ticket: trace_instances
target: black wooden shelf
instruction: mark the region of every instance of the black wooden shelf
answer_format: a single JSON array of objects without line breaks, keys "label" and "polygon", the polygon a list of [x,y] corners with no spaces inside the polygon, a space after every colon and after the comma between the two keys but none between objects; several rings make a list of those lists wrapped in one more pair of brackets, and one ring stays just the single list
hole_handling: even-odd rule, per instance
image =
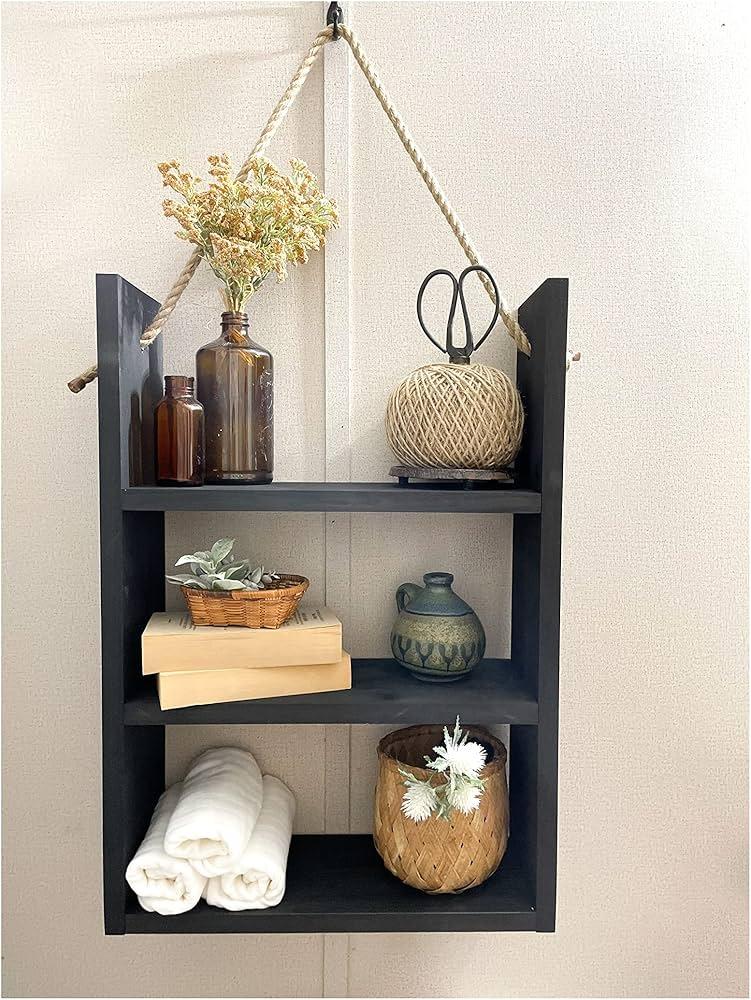
[{"label": "black wooden shelf", "polygon": [[[125,725],[206,724],[383,724],[408,725],[422,722],[451,723],[456,713],[478,725],[511,724],[537,725],[537,700],[526,684],[524,673],[507,660],[487,659],[478,666],[468,678],[452,683],[449,696],[444,684],[428,683],[415,679],[392,659],[353,659],[353,685],[352,690],[208,705],[162,711],[159,705],[154,677],[142,677],[142,688],[125,703]],[[446,713],[450,703],[451,719]]]},{"label": "black wooden shelf", "polygon": [[[555,930],[556,897],[560,558],[567,301],[568,281],[548,278],[519,309],[519,319],[534,348],[531,357],[517,356],[517,382],[525,408],[524,438],[513,469],[517,485],[465,489],[456,484],[336,483],[277,482],[267,486],[226,486],[179,489],[154,487],[153,411],[164,390],[161,339],[142,352],[138,340],[160,305],[117,275],[97,275],[102,655],[102,780],[104,933],[177,933]],[[320,511],[522,515],[513,517],[513,546],[510,659],[484,661],[468,679],[451,684],[426,684],[415,679],[389,659],[355,660],[353,690],[160,711],[153,678],[141,677],[140,637],[152,613],[164,610],[165,515],[169,511]],[[125,868],[142,839],[165,783],[165,735],[168,724],[406,724],[453,721],[457,712],[466,724],[509,725],[510,849],[498,872],[484,885],[460,895],[428,896],[402,885],[385,870],[368,837],[355,834],[293,837],[285,898],[278,907],[235,914],[201,904],[185,915],[165,917],[143,911],[125,883]],[[448,521],[446,531],[473,531],[471,524]]]},{"label": "black wooden shelf", "polygon": [[293,837],[289,858],[285,898],[277,907],[256,911],[231,912],[209,906],[203,901],[185,914],[165,916],[143,911],[134,896],[129,895],[124,922],[128,933],[305,933],[368,932],[536,930],[533,888],[522,866],[514,861],[511,848],[493,877],[481,886],[461,894],[432,896],[404,885],[386,871],[368,835],[331,835],[303,835]]},{"label": "black wooden shelf", "polygon": [[268,485],[255,486],[149,487],[131,487],[122,491],[122,506],[124,510],[168,511],[275,511],[420,512],[535,514],[541,510],[541,494],[532,490],[504,487],[466,489],[454,484],[442,488],[420,484],[402,487],[394,483],[275,482]]}]

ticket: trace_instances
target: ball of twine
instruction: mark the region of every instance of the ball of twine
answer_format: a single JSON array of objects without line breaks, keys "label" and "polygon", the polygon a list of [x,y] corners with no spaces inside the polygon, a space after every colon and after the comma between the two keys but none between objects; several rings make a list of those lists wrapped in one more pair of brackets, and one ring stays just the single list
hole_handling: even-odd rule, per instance
[{"label": "ball of twine", "polygon": [[513,461],[520,447],[524,421],[522,401],[514,383],[502,372],[485,364],[431,364],[413,371],[392,393],[387,406],[386,421],[387,441],[398,461],[403,465],[436,468],[495,470],[507,466]]}]

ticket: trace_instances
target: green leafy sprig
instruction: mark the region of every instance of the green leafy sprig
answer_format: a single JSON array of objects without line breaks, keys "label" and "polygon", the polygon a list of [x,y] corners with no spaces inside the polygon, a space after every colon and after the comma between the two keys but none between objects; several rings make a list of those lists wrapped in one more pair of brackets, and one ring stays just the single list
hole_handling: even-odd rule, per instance
[{"label": "green leafy sprig", "polygon": [[206,590],[221,591],[244,590],[262,590],[272,586],[280,579],[276,572],[267,572],[263,566],[251,568],[249,559],[233,560],[231,555],[235,540],[224,538],[215,542],[209,550],[183,555],[175,562],[175,567],[184,566],[189,567],[190,573],[172,574],[166,576],[167,582],[175,585]]}]

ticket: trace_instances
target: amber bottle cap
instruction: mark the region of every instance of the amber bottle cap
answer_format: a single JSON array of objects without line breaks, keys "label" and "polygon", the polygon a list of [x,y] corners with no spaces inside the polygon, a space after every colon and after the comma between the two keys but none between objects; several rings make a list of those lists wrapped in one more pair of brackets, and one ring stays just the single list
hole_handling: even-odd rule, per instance
[{"label": "amber bottle cap", "polygon": [[165,388],[165,392],[173,392],[192,393],[194,389],[194,377],[182,375],[168,375],[164,377]]}]

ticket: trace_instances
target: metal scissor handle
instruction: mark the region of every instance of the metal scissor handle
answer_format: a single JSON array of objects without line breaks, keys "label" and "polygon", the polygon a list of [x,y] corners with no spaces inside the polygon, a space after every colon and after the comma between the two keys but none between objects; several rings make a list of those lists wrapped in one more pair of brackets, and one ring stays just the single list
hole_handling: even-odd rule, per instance
[{"label": "metal scissor handle", "polygon": [[[481,265],[473,265],[466,268],[457,279],[452,272],[444,269],[436,269],[425,278],[419,290],[417,300],[417,314],[421,328],[430,341],[441,351],[447,353],[451,361],[468,364],[472,353],[482,345],[493,329],[500,313],[500,296],[496,283],[489,271]],[[483,272],[491,282],[495,295],[495,309],[490,324],[478,342],[474,344],[463,288],[464,279],[473,272]],[[448,316],[445,347],[440,344],[428,330],[422,317],[422,304],[424,293],[430,281],[438,275],[445,275],[451,279],[453,290],[452,298]],[[453,341],[453,323],[458,302],[460,303],[465,327],[465,343],[463,347],[456,346]]]}]

